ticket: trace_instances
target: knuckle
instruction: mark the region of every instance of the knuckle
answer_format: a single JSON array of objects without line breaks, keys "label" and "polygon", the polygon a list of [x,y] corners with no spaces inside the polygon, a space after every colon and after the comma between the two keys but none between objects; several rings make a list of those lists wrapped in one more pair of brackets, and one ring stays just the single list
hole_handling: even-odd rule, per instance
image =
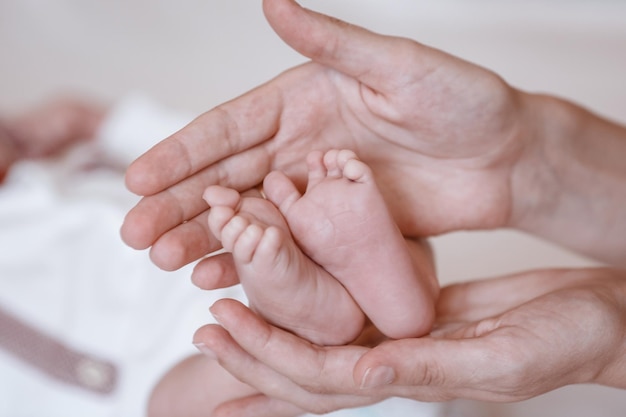
[{"label": "knuckle", "polygon": [[435,362],[429,363],[424,363],[417,369],[417,373],[413,379],[418,382],[419,385],[430,386],[441,386],[445,385],[446,380],[445,373],[441,367]]},{"label": "knuckle", "polygon": [[504,394],[519,394],[523,390],[530,386],[534,385],[536,379],[541,377],[533,365],[533,361],[531,357],[521,349],[514,349],[510,346],[505,350],[507,353],[496,359],[497,363],[497,367],[500,371],[491,382],[501,390]]},{"label": "knuckle", "polygon": [[315,359],[312,363],[312,366],[307,368],[309,372],[305,372],[302,376],[301,385],[307,392],[314,394],[326,394],[331,392],[330,388],[327,383],[326,384],[329,371],[328,368],[328,355],[324,349],[316,349]]}]

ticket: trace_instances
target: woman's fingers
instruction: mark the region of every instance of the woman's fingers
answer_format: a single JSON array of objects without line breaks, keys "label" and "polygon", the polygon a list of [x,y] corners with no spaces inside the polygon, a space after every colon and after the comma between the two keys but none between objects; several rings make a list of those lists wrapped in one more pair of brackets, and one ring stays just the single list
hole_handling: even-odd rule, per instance
[{"label": "woman's fingers", "polygon": [[[208,325],[198,330],[194,336],[194,341],[205,354],[216,356],[221,366],[238,379],[243,382],[254,387],[269,397],[288,402],[303,410],[320,414],[339,409],[371,404],[383,399],[371,397],[346,394],[343,386],[340,393],[338,384],[330,382],[335,381],[334,376],[346,371],[350,376],[354,360],[348,361],[340,369],[327,369],[318,362],[306,365],[313,354],[305,348],[307,343],[292,335],[262,323],[253,313],[234,300],[221,300],[213,311],[219,312],[216,316],[229,326],[236,326],[228,331],[216,325]],[[287,370],[295,379],[301,378],[299,383],[275,369],[276,362],[285,361],[296,366]],[[249,352],[239,345],[240,340],[250,348]],[[270,365],[263,362],[265,357],[270,357]],[[319,374],[313,375],[311,370],[318,370]],[[325,394],[326,390],[331,390],[330,395]],[[301,371],[297,368],[308,368]]]},{"label": "woman's fingers", "polygon": [[[214,164],[159,193],[145,197],[127,214],[121,229],[122,238],[130,246],[136,249],[145,249],[154,244],[158,244],[159,239],[180,227],[175,237],[169,237],[162,252],[188,250],[189,242],[203,238],[197,234],[199,229],[192,230],[184,227],[184,223],[203,213],[209,207],[202,197],[205,188],[210,185],[217,184],[241,190],[248,189],[257,185],[269,171],[272,162],[262,147],[256,147],[246,152],[237,154],[229,158]],[[168,173],[167,165],[162,168],[154,167],[140,169],[158,170],[161,175],[174,175],[174,173]],[[150,151],[140,158],[152,159],[154,154]],[[173,154],[171,164],[179,166]],[[204,156],[213,155],[207,149]],[[156,256],[155,263],[161,267]],[[211,149],[210,140],[206,148]]]},{"label": "woman's fingers", "polygon": [[128,189],[139,195],[153,195],[187,178],[224,158],[244,151],[272,137],[278,129],[282,110],[281,92],[270,83],[259,87],[240,97],[217,107],[201,115],[184,128],[158,144],[135,161],[128,169],[126,176],[126,182]]},{"label": "woman's fingers", "polygon": [[355,382],[360,383],[362,387],[372,389],[383,389],[392,387],[405,388],[405,395],[418,400],[431,401],[440,401],[460,397],[465,389],[475,388],[479,391],[488,382],[501,372],[500,364],[492,354],[497,346],[487,341],[478,339],[458,340],[428,338],[406,339],[387,342],[373,349],[364,355],[356,366],[354,372]]},{"label": "woman's fingers", "polygon": [[[353,393],[352,365],[369,349],[363,347],[355,346],[336,347],[331,349],[314,345],[292,334],[269,325],[239,302],[232,300],[220,300],[214,304],[211,310],[218,322],[228,331],[235,342],[265,364],[278,372],[287,376],[296,383],[304,385],[316,392]],[[297,351],[297,357],[292,355]]]},{"label": "woman's fingers", "polygon": [[192,272],[192,282],[198,287],[205,290],[212,290],[222,288],[230,287],[239,283],[239,278],[234,263],[233,258],[231,253],[219,253],[203,259],[197,263]]}]

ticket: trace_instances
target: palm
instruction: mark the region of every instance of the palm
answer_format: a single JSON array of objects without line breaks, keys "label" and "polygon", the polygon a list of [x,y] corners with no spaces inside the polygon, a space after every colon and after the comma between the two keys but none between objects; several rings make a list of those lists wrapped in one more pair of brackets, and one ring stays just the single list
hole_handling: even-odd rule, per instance
[{"label": "palm", "polygon": [[[624,322],[626,278],[622,270],[597,269],[533,271],[516,275],[455,285],[443,289],[438,308],[439,319],[442,325],[431,337],[390,341],[370,349],[358,346],[318,347],[263,322],[243,306],[231,300],[222,300],[212,307],[226,330],[210,325],[196,332],[195,340],[209,344],[225,367],[234,375],[272,397],[293,403],[304,410],[320,413],[342,408],[370,404],[386,397],[401,396],[424,401],[439,401],[454,398],[466,398],[491,401],[516,401],[532,397],[565,385],[579,383],[596,383],[619,387],[624,387]],[[382,364],[395,369],[393,384],[365,390],[358,385],[367,370]],[[257,397],[258,416],[272,415],[273,404]],[[231,412],[242,405],[236,401],[226,406]]]},{"label": "palm", "polygon": [[[482,380],[477,379],[471,388],[447,386],[451,381],[440,381],[444,392],[447,388],[450,396],[466,396],[493,401],[516,401],[533,397],[568,384],[603,381],[601,371],[609,366],[612,355],[623,343],[623,306],[619,295],[624,287],[623,274],[601,269],[577,270],[550,270],[522,273],[515,276],[475,282],[464,286],[453,286],[445,290],[440,301],[440,320],[449,322],[436,334],[438,339],[456,343],[473,344],[476,352],[480,348],[482,359],[475,362],[473,369],[465,369],[466,374],[483,372]],[[593,329],[602,329],[600,339]],[[544,378],[536,380],[538,369]],[[479,369],[491,369],[490,373]]]},{"label": "palm", "polygon": [[[289,2],[276,0],[271,7],[294,16],[268,16],[277,31],[302,53],[313,55],[314,62],[292,69],[263,86],[202,116],[180,132],[158,145],[129,168],[127,182],[132,191],[149,196],[129,213],[122,231],[125,241],[135,248],[153,247],[153,260],[165,269],[176,268],[218,248],[217,242],[207,235],[206,206],[200,197],[208,185],[219,184],[243,191],[259,184],[270,170],[283,170],[301,186],[304,182],[303,158],[309,151],[336,148],[352,149],[371,167],[401,229],[406,236],[428,236],[458,229],[498,227],[507,223],[510,208],[509,172],[495,172],[509,169],[521,151],[513,145],[517,125],[516,94],[492,73],[442,53],[409,41],[382,37],[354,28],[345,29],[376,44],[371,51],[358,44],[337,46],[348,50],[344,62],[317,50],[311,53],[307,31],[322,31],[328,37],[334,36],[323,19],[308,28],[302,24],[299,7]],[[276,27],[283,22],[297,27]]]},{"label": "palm", "polygon": [[[287,171],[299,184],[304,185],[303,155],[314,149],[326,150],[333,147],[342,147],[355,150],[361,159],[371,166],[402,230],[407,236],[428,236],[474,225],[485,227],[502,226],[507,220],[510,193],[507,175],[495,172],[502,166],[510,166],[519,155],[521,149],[514,142],[516,123],[514,119],[502,118],[503,114],[515,114],[512,90],[493,74],[460,61],[455,61],[454,65],[434,74],[429,71],[408,80],[386,80],[385,87],[392,91],[374,90],[353,78],[326,67],[311,63],[286,74],[284,86],[279,89],[284,109],[276,136],[267,145],[267,154],[273,156],[271,168]],[[468,82],[475,91],[467,91],[468,87],[458,80],[460,72],[469,70],[473,77]],[[439,90],[443,84],[450,90],[444,96]],[[484,204],[476,204],[477,197]],[[445,55],[437,59],[450,59]]]}]

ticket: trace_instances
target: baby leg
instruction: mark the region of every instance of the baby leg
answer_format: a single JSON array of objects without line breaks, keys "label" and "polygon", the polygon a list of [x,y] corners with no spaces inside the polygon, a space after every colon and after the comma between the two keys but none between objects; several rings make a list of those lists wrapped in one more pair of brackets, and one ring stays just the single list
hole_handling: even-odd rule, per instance
[{"label": "baby leg", "polygon": [[350,151],[331,150],[325,154],[313,151],[308,158],[309,180],[305,194],[301,195],[291,181],[283,174],[276,172],[269,174],[264,183],[264,188],[268,197],[281,210],[287,221],[295,240],[307,255],[341,282],[372,321],[385,335],[395,338],[416,337],[429,333],[434,320],[434,302],[433,277],[418,276],[414,258],[387,207],[382,195],[376,185],[371,170]]},{"label": "baby leg", "polygon": [[238,380],[221,367],[217,361],[198,354],[184,359],[167,372],[159,381],[153,390],[150,396],[146,413],[146,417],[170,417],[174,416],[197,417],[205,417],[211,415],[216,408],[221,404],[229,401],[258,393],[258,391]]},{"label": "baby leg", "polygon": [[336,279],[306,256],[296,244],[281,213],[270,201],[255,197],[242,197],[235,190],[213,185],[206,190],[204,197],[211,207],[209,218],[209,227],[227,251],[232,252],[238,275],[252,308],[270,322],[293,332],[319,345],[345,344],[353,340],[360,334],[364,324],[364,315],[346,290]]},{"label": "baby leg", "polygon": [[18,159],[19,155],[18,149],[16,145],[9,135],[5,130],[0,122],[0,183],[2,183],[5,177],[13,163]]}]

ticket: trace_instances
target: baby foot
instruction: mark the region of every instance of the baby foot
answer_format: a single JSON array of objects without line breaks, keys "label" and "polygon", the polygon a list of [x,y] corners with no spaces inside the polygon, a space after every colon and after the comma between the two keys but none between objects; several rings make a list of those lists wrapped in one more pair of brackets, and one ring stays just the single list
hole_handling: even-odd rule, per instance
[{"label": "baby foot", "polygon": [[310,258],[340,281],[375,325],[386,335],[395,338],[417,337],[429,332],[434,320],[434,299],[431,277],[419,277],[406,243],[375,183],[371,169],[350,150],[331,150],[326,153],[312,152],[307,159],[309,174],[306,192],[302,196],[292,182],[282,173],[274,172],[268,175],[264,183],[264,189],[267,196],[282,212],[296,242]]},{"label": "baby foot", "polygon": [[232,253],[237,272],[251,307],[271,323],[287,329],[312,342],[322,345],[344,344],[353,341],[360,333],[364,324],[364,315],[346,290],[335,278],[304,255],[291,236],[289,229],[281,213],[270,201],[256,197],[243,197],[235,190],[219,186],[210,186],[205,192],[204,197],[211,207],[208,220],[210,230],[222,243],[224,249]]}]

